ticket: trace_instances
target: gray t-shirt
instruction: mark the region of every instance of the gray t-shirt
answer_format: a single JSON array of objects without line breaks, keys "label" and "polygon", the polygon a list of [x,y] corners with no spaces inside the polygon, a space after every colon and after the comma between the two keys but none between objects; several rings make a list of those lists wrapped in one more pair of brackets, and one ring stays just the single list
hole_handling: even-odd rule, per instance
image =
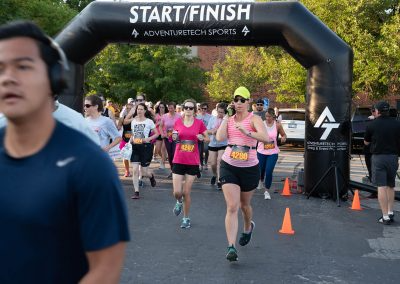
[{"label": "gray t-shirt", "polygon": [[253,114],[256,115],[260,116],[263,121],[265,121],[266,118],[265,117],[266,111],[253,111]]},{"label": "gray t-shirt", "polygon": [[98,118],[94,119],[90,117],[86,118],[90,125],[93,130],[98,134],[100,141],[100,146],[103,148],[109,145],[110,143],[110,139],[113,140],[121,136],[116,127],[114,123],[110,118],[103,116],[99,116]]}]

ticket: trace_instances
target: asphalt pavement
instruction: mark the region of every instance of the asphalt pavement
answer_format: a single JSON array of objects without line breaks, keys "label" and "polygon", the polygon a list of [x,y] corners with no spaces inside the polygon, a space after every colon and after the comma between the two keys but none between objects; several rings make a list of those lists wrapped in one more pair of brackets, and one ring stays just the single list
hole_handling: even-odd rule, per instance
[{"label": "asphalt pavement", "polygon": [[[264,200],[262,191],[257,189],[252,202],[256,227],[251,241],[245,248],[237,245],[239,261],[231,263],[225,259],[227,245],[224,222],[226,208],[222,192],[210,185],[211,171],[203,171],[203,176],[195,181],[192,192],[191,229],[180,229],[181,216],[177,217],[172,212],[175,201],[172,195],[172,180],[167,178],[170,169],[158,169],[158,164],[152,163],[158,185],[152,189],[149,181],[145,179],[145,185],[140,191],[141,199],[132,201],[132,179],[122,177],[123,173],[122,162],[116,161],[125,190],[129,213],[129,222],[132,239],[128,246],[121,283],[364,283],[399,283],[400,247],[400,221],[398,201],[395,206],[395,217],[398,221],[387,227],[377,223],[380,212],[377,199],[368,199],[361,192],[361,211],[350,210],[351,200],[341,203],[340,207],[333,201],[312,197],[308,200],[304,194],[294,193],[288,197],[272,193],[272,200]],[[281,228],[286,207],[290,209],[290,218],[295,235],[285,235],[278,232]],[[281,190],[283,186],[282,179],[290,173],[277,169],[274,176],[273,189]],[[242,228],[241,214],[238,228]],[[280,159],[285,159],[285,155],[280,155]]]}]

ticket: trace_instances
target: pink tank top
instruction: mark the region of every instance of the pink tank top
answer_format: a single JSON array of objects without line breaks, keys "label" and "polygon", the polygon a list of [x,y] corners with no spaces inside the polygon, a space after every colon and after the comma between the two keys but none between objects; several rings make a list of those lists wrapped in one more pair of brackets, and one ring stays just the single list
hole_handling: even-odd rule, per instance
[{"label": "pink tank top", "polygon": [[[257,165],[258,161],[255,146],[256,148],[257,140],[247,136],[237,129],[234,124],[236,115],[229,118],[227,130],[228,134],[228,146],[223,154],[222,159],[227,163],[233,166],[242,167],[251,167]],[[241,122],[244,128],[248,131],[255,131],[251,125],[251,119],[253,115],[252,113],[249,113],[247,117]],[[239,147],[241,146],[248,146],[246,147]]]},{"label": "pink tank top", "polygon": [[277,133],[278,135],[276,122],[274,122],[272,126],[268,127],[266,122],[264,121],[267,131],[269,138],[274,141],[272,141],[269,143],[258,142],[257,151],[259,153],[265,155],[270,155],[279,153],[279,149],[277,145]]}]

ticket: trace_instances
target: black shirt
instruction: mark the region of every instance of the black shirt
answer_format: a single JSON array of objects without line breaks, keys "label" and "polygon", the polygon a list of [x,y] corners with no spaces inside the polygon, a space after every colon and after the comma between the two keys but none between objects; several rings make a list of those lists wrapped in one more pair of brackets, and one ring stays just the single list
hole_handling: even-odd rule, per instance
[{"label": "black shirt", "polygon": [[394,154],[398,155],[400,151],[400,121],[398,121],[394,118],[385,116],[380,116],[367,125],[364,140],[371,143],[371,150],[370,148],[372,154]]}]

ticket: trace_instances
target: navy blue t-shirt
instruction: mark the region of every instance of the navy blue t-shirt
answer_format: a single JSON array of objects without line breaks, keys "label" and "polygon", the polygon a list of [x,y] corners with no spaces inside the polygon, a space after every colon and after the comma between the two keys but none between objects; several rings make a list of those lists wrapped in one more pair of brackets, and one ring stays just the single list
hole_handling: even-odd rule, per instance
[{"label": "navy blue t-shirt", "polygon": [[88,272],[88,264],[85,253],[109,247],[121,241],[129,241],[127,214],[122,188],[115,166],[105,152],[82,134],[57,122],[54,132],[45,147],[32,156],[19,159],[12,158],[6,152],[4,145],[5,128],[0,130],[0,283],[76,283]]}]

